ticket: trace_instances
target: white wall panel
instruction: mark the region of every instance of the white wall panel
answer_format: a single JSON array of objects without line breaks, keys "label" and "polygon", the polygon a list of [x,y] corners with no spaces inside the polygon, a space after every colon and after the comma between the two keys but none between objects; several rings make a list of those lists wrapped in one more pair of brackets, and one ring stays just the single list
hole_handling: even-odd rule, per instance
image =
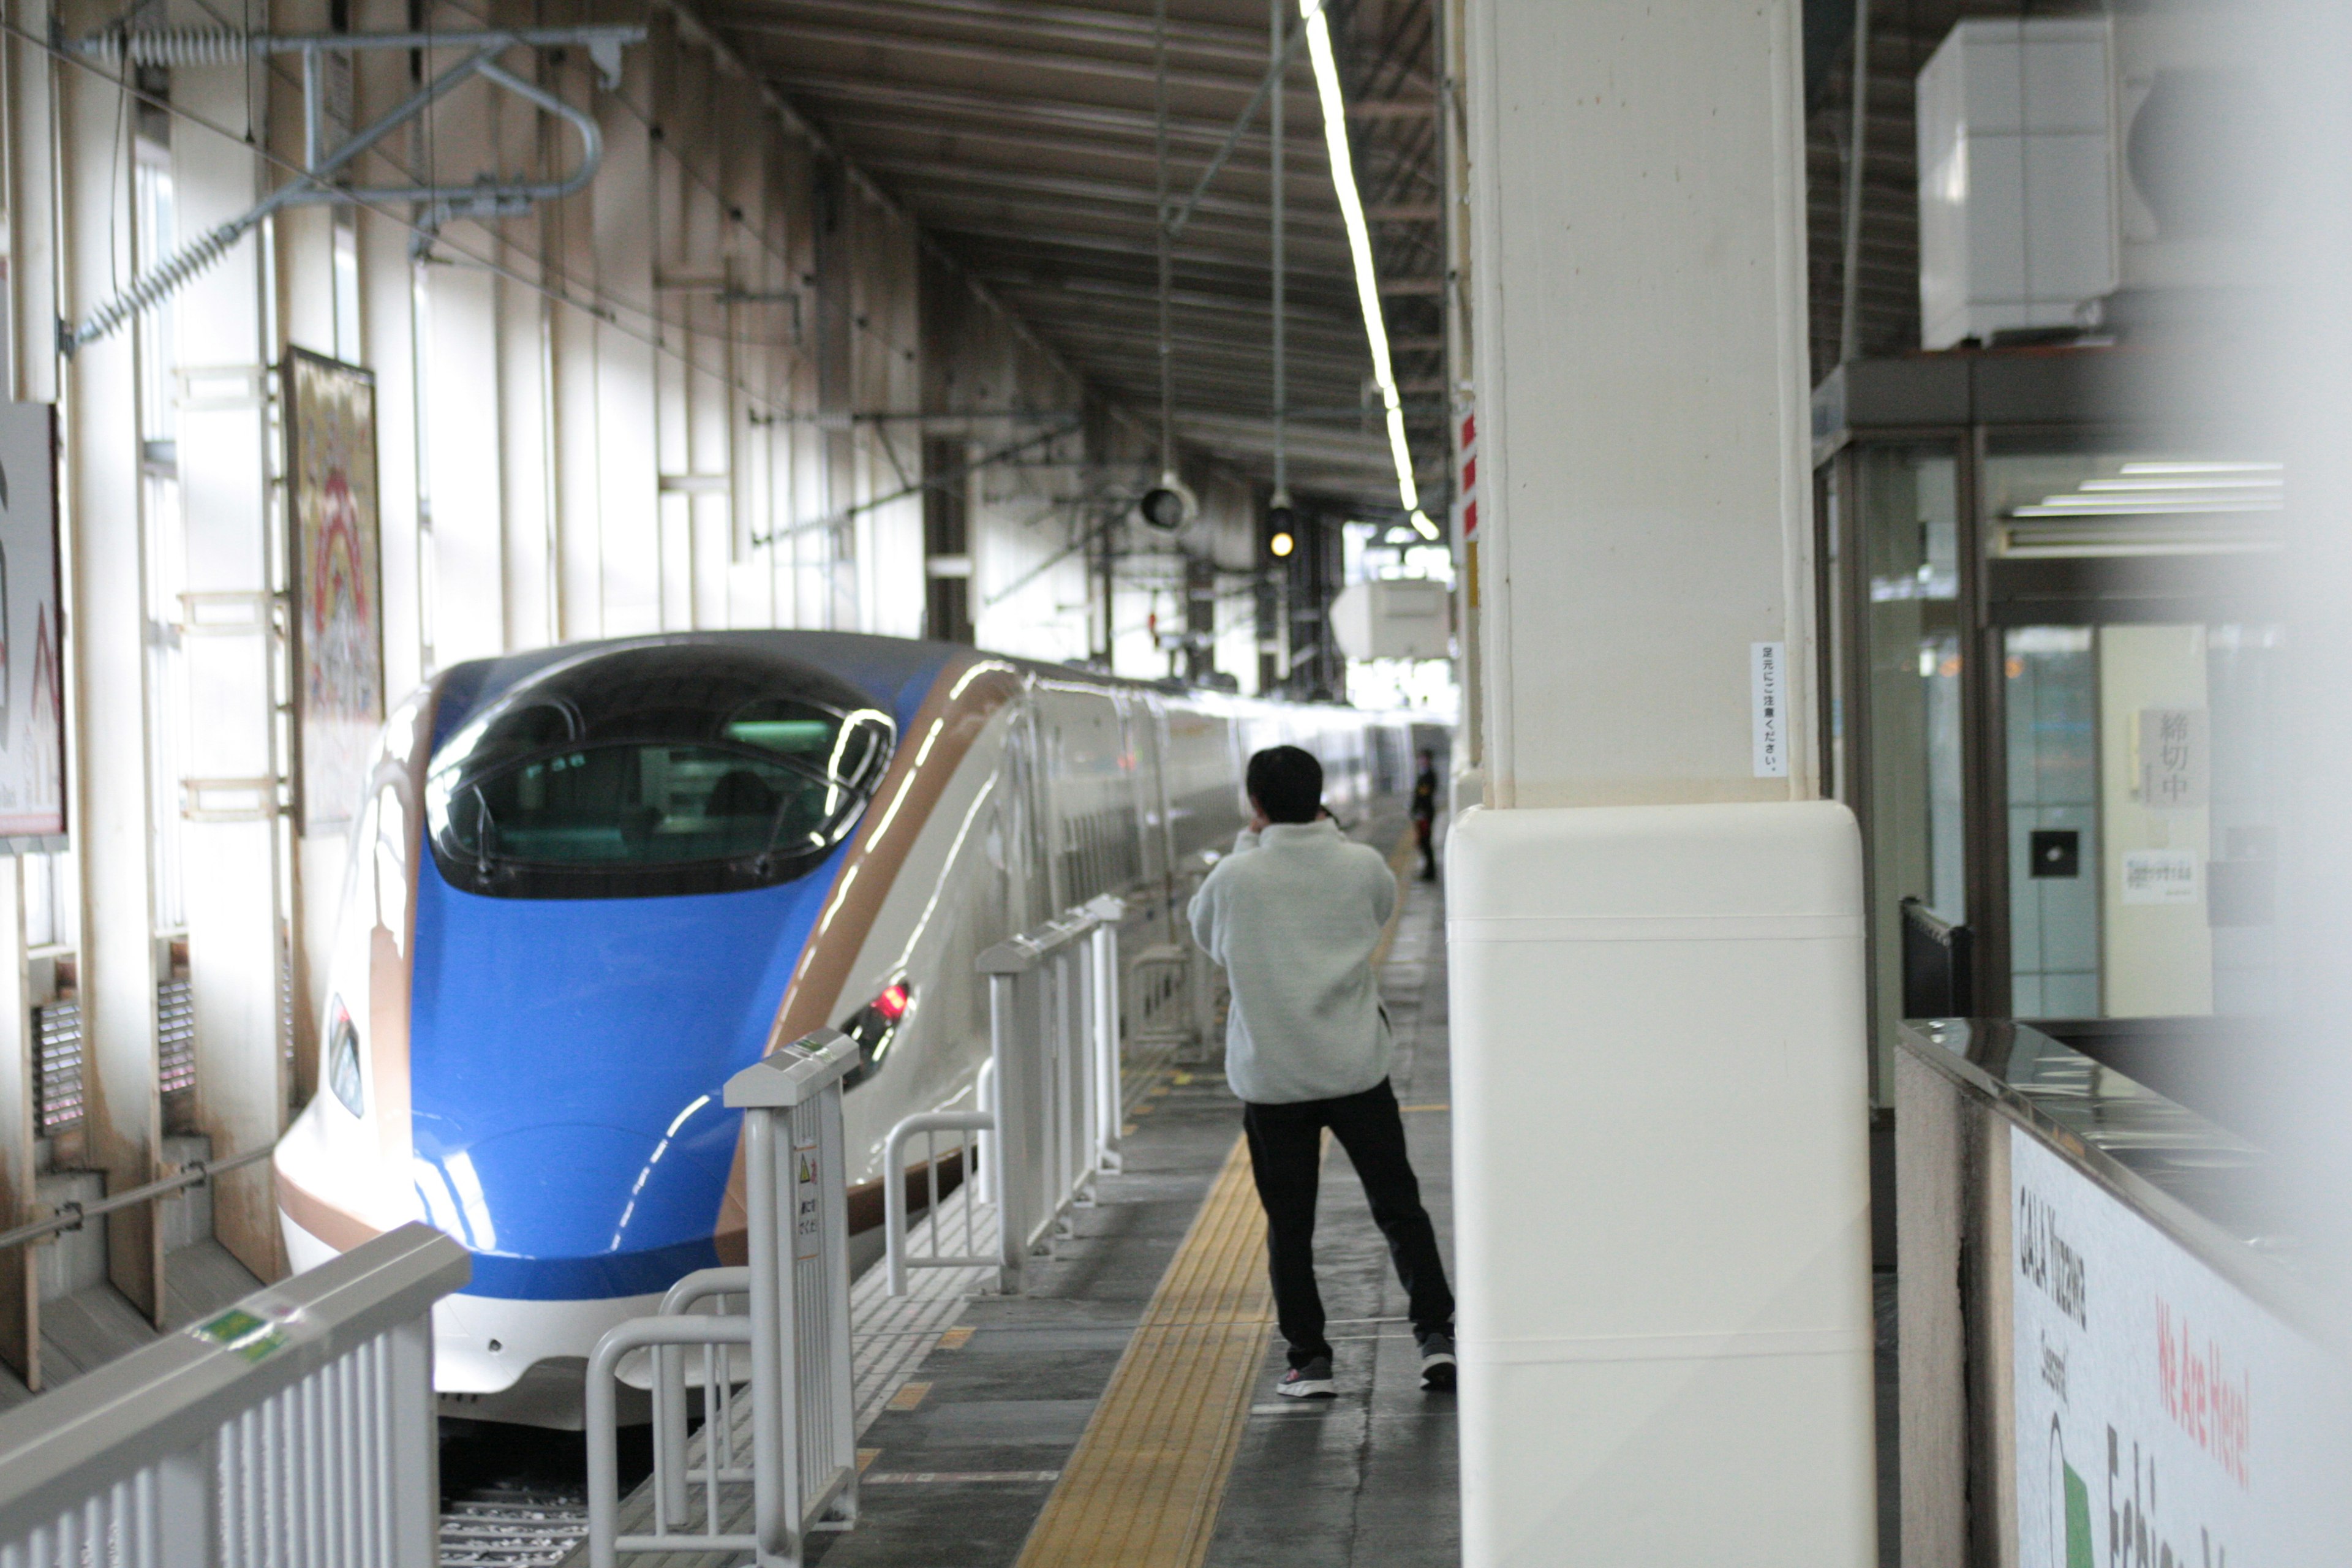
[{"label": "white wall panel", "polygon": [[[188,710],[201,720],[187,728],[187,776],[240,784],[188,785],[214,804],[181,825],[199,1124],[219,1157],[269,1144],[279,1131],[289,1087],[282,1049],[276,761],[271,680],[269,429],[267,415],[269,383],[259,236],[249,235],[183,292],[173,317],[177,327],[177,460],[184,516],[187,598],[178,606]],[[246,211],[259,194],[250,150],[199,127],[174,128],[172,163],[182,233],[199,233]],[[213,1187],[214,1233],[230,1250],[263,1279],[281,1271],[279,1227],[267,1173],[256,1169],[224,1178]],[[174,101],[231,129],[243,129],[252,85],[247,67],[185,68],[174,74]],[[173,20],[194,26],[205,18],[192,6]],[[163,799],[158,811],[181,814],[181,799]]]},{"label": "white wall panel", "polygon": [[[73,832],[81,864],[84,941],[79,954],[90,1163],[123,1187],[152,1179],[161,1131],[155,1037],[155,957],[147,712],[147,622],[133,339],[119,332],[82,349],[65,374],[63,499],[68,519],[68,721],[76,760]],[[128,109],[117,90],[84,73],[67,72],[61,79],[60,117],[67,145],[65,201],[69,243],[66,314],[77,320],[110,297],[119,279],[131,275],[129,149],[118,133]],[[110,1216],[107,1232],[110,1279],[140,1310],[160,1324],[163,1310],[160,1234],[147,1208]]]},{"label": "white wall panel", "polygon": [[485,416],[501,384],[497,278],[485,269],[430,265],[420,270],[421,413],[431,511],[435,599],[434,651],[436,666],[497,654],[509,646],[505,584],[506,559],[501,420]]}]

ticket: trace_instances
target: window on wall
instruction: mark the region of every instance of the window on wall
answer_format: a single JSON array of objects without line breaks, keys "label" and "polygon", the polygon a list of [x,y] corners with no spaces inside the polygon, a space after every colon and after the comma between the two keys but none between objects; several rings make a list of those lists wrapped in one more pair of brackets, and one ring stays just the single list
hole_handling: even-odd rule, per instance
[{"label": "window on wall", "polygon": [[[134,318],[138,431],[141,444],[142,563],[148,630],[147,698],[154,929],[158,935],[178,935],[185,926],[183,873],[181,784],[186,771],[189,707],[180,627],[186,562],[184,517],[180,479],[175,391],[177,353],[176,312],[170,296]],[[133,244],[135,266],[143,273],[170,256],[177,245],[176,201],[165,127],[144,117],[134,144]]]},{"label": "window on wall", "polygon": [[[361,341],[360,273],[355,210],[340,205],[332,210],[332,267],[335,355],[347,363],[358,363],[365,362]],[[343,75],[348,78],[348,58],[330,55],[326,58],[344,60]]]},{"label": "window on wall", "polygon": [[929,439],[923,444],[925,565],[927,584],[925,636],[937,640],[971,643],[974,637],[971,610],[971,586],[972,572],[968,510],[970,476],[964,443],[954,439]]}]

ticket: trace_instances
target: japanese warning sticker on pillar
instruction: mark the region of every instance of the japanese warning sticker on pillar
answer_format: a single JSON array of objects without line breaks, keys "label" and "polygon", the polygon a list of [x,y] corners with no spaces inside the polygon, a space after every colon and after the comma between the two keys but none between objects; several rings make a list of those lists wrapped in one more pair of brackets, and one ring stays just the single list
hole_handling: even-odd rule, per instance
[{"label": "japanese warning sticker on pillar", "polygon": [[815,1258],[820,1251],[822,1214],[817,1143],[812,1142],[804,1143],[795,1142],[791,1152],[794,1173],[793,1194],[794,1258],[799,1259]]},{"label": "japanese warning sticker on pillar", "polygon": [[2010,1208],[2017,1543],[2012,1561],[2023,1568],[2233,1568],[2339,1562],[2349,1510],[2341,1479],[2352,1456],[2352,1373],[2023,1129],[2010,1127]]},{"label": "japanese warning sticker on pillar", "polygon": [[1772,778],[1784,777],[1789,773],[1788,748],[1787,692],[1785,645],[1780,642],[1751,643],[1751,682],[1753,776]]}]

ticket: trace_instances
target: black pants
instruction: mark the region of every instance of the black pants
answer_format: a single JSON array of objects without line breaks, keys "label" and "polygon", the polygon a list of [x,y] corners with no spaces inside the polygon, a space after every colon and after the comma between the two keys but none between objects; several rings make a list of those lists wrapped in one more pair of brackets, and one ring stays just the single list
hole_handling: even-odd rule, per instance
[{"label": "black pants", "polygon": [[1268,1220],[1269,1266],[1279,1325],[1294,1368],[1332,1352],[1324,1336],[1325,1313],[1314,1274],[1312,1247],[1324,1127],[1329,1127],[1354,1164],[1406,1292],[1415,1337],[1452,1332],[1454,1304],[1434,1234],[1409,1161],[1397,1100],[1386,1079],[1372,1089],[1346,1097],[1284,1104],[1245,1103],[1244,1119],[1255,1184]]},{"label": "black pants", "polygon": [[1425,880],[1436,880],[1437,871],[1433,849],[1433,819],[1417,816],[1412,820],[1418,847],[1422,859],[1422,878]]}]

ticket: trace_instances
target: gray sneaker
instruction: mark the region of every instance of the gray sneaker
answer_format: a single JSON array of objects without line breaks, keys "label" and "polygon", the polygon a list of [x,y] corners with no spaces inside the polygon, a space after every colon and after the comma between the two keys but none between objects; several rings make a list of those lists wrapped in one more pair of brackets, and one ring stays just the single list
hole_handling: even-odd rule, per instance
[{"label": "gray sneaker", "polygon": [[1457,1364],[1452,1336],[1443,1332],[1434,1332],[1419,1340],[1422,1388],[1426,1391],[1449,1392],[1456,1387]]},{"label": "gray sneaker", "polygon": [[1280,1395],[1292,1398],[1336,1398],[1336,1389],[1331,1361],[1327,1357],[1316,1357],[1304,1366],[1290,1368],[1277,1383],[1276,1392]]}]

